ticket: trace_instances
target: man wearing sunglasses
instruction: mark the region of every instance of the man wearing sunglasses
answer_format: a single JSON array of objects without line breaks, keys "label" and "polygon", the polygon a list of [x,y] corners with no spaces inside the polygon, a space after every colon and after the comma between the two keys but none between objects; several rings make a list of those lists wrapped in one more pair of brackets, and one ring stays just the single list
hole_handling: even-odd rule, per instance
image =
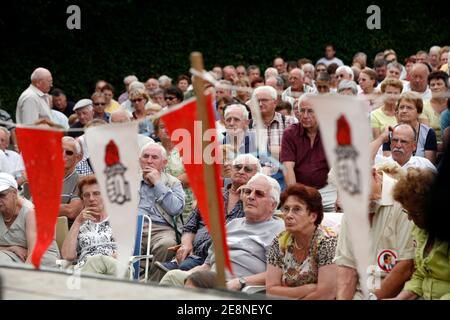
[{"label": "man wearing sunglasses", "polygon": [[[79,176],[76,170],[76,166],[82,158],[82,150],[80,144],[72,137],[66,136],[62,138],[62,144],[64,164],[64,173],[63,188],[61,198],[61,203],[59,211],[59,216],[67,216],[70,226],[81,211],[83,206],[82,200],[78,197],[78,186]],[[30,194],[28,183],[23,184],[23,194],[26,199],[31,200],[31,192]]]},{"label": "man wearing sunglasses", "polygon": [[[212,240],[197,208],[192,214],[191,214],[183,228],[183,234],[181,240],[181,247],[177,250],[175,259],[169,262],[163,263],[155,263],[158,267],[166,272],[170,270],[178,269],[186,271],[191,269],[196,266],[203,264],[208,254],[208,250],[211,245]],[[261,171],[261,167],[258,159],[250,154],[241,154],[236,157],[232,164],[231,171],[231,183],[222,189],[225,208],[226,221],[227,223],[236,218],[244,217],[243,204],[240,198],[240,193],[239,188],[247,183],[256,173]]]},{"label": "man wearing sunglasses", "polygon": [[[282,220],[274,218],[273,214],[279,202],[280,192],[280,186],[276,180],[261,173],[256,173],[248,182],[247,184],[240,187],[245,217],[234,219],[227,224],[227,242],[229,250],[230,259],[234,273],[234,276],[228,273],[226,274],[228,290],[241,290],[248,285],[265,285],[266,261],[266,252],[276,235],[284,229],[284,224]],[[166,284],[178,286],[183,286],[184,281],[188,275],[194,272],[204,270],[215,270],[215,255],[210,248],[209,254],[205,261],[205,263],[188,271],[174,270],[168,272],[161,281],[160,284]]]}]

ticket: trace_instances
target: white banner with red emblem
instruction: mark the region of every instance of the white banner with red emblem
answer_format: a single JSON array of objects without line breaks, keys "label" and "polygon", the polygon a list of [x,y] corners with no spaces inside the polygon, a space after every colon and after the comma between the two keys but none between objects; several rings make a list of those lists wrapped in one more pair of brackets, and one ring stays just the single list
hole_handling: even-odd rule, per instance
[{"label": "white banner with red emblem", "polygon": [[137,140],[138,128],[138,122],[128,122],[92,127],[86,130],[85,138],[90,154],[90,160],[100,187],[105,208],[110,220],[113,232],[113,236],[117,244],[118,254],[117,277],[123,277],[128,267],[128,262],[134,248],[136,231],[139,196],[138,192],[140,179],[139,164],[139,153]]},{"label": "white banner with red emblem", "polygon": [[371,166],[369,150],[370,136],[370,130],[369,119],[364,104],[356,98],[338,95],[312,96],[311,102],[319,124],[321,137],[330,167],[338,188],[338,195],[343,207],[344,214],[349,222],[348,226],[360,280],[361,289],[366,297],[368,293],[367,276],[369,268],[370,236],[368,209],[371,186],[370,170]]}]

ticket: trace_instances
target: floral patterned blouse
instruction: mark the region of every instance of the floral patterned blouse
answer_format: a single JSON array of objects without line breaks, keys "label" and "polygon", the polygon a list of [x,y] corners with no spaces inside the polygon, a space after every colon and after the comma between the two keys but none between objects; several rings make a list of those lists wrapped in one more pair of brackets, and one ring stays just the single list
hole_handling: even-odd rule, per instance
[{"label": "floral patterned blouse", "polygon": [[332,264],[337,244],[337,235],[331,230],[320,225],[316,230],[312,238],[308,255],[303,262],[298,262],[294,255],[294,246],[292,234],[289,236],[286,247],[280,248],[279,238],[287,235],[285,230],[277,236],[272,243],[267,255],[267,263],[282,269],[282,277],[281,282],[283,286],[295,287],[318,282],[318,271],[320,267],[327,265]]}]

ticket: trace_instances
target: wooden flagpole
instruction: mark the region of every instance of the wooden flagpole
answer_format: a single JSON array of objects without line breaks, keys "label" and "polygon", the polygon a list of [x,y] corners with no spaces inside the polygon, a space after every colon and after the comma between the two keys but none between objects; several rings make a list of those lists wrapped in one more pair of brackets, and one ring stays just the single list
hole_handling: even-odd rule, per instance
[{"label": "wooden flagpole", "polygon": [[[222,245],[223,241],[226,241],[221,233],[221,229],[219,216],[220,212],[219,204],[219,200],[215,191],[216,187],[214,164],[208,164],[203,161],[205,183],[205,187],[208,191],[208,205],[210,225],[211,227],[210,234],[212,238],[215,255],[215,260],[217,276],[217,284],[221,287],[226,288],[225,273],[225,257]],[[210,124],[207,111],[206,97],[204,94],[204,80],[200,77],[194,75],[193,85],[197,100],[197,120],[202,121],[202,137],[204,136],[204,132],[209,128],[214,128],[214,123]],[[199,72],[203,72],[204,67],[202,54],[199,52],[193,52],[191,55],[191,64],[192,68]],[[203,152],[209,142],[202,139],[202,160],[203,158]]]}]

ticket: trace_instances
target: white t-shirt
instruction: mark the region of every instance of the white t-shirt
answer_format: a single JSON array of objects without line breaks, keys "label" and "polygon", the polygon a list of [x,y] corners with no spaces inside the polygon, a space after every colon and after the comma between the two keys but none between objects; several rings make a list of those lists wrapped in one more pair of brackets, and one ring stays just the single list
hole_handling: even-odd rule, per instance
[{"label": "white t-shirt", "polygon": [[[430,169],[434,172],[437,173],[437,169],[436,168],[427,158],[415,156],[411,156],[411,157],[408,161],[408,162],[403,165],[402,168],[406,170],[408,168],[412,167],[424,169]],[[376,155],[375,160],[375,164],[379,164],[385,162],[392,163],[397,162],[391,157],[393,156],[385,157],[380,155]]]}]

